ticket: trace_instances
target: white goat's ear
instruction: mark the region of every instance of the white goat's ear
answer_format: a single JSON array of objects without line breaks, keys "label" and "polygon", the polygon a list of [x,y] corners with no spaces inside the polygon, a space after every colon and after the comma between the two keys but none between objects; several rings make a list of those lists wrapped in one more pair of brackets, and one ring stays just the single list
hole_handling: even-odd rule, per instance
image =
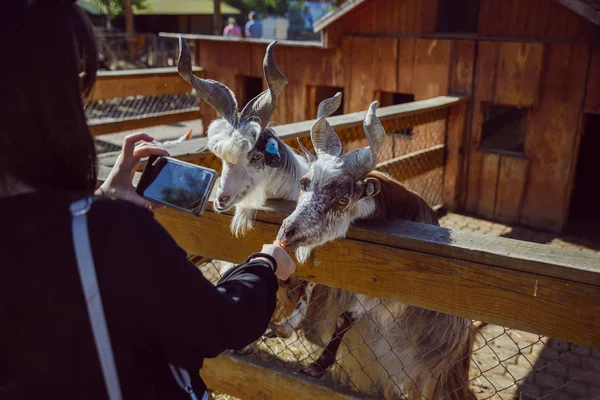
[{"label": "white goat's ear", "polygon": [[371,198],[379,194],[380,190],[380,184],[379,180],[375,178],[370,177],[365,179],[364,179],[362,184],[363,186],[363,192],[362,196],[364,197]]}]

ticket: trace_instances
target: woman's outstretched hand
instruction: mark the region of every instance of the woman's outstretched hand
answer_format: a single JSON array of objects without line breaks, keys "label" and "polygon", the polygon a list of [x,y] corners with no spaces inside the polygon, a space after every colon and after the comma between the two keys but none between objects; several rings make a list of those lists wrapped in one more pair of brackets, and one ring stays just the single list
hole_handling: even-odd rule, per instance
[{"label": "woman's outstretched hand", "polygon": [[[142,158],[154,155],[161,156],[169,156],[168,151],[163,148],[151,144],[154,140],[152,137],[144,133],[135,133],[127,136],[124,140],[122,150],[115,164],[106,180],[96,192],[97,195],[104,196],[113,199],[127,200],[139,206],[149,209],[157,209],[165,207],[151,202],[138,195],[132,182],[133,178]],[[141,145],[137,146],[135,144],[141,141]]]},{"label": "woman's outstretched hand", "polygon": [[277,269],[275,274],[279,280],[285,281],[295,272],[296,268],[296,264],[285,250],[281,246],[274,244],[265,244],[263,247],[261,252],[267,254],[271,256],[276,260],[277,264]]}]

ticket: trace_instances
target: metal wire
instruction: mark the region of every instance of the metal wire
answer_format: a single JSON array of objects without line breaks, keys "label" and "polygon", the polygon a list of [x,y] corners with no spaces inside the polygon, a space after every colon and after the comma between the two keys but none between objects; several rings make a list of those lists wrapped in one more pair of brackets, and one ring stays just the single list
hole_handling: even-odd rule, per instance
[{"label": "metal wire", "polygon": [[[600,391],[600,351],[531,333],[493,325],[478,327],[474,325],[468,328],[475,331],[476,339],[469,353],[470,362],[469,379],[462,385],[468,385],[478,399],[596,399]],[[372,318],[375,309],[370,310],[363,325],[352,328],[356,340],[345,340],[339,350],[334,364],[322,378],[341,387],[359,391],[363,394],[388,399],[409,399],[408,390],[416,391],[418,398],[426,398],[421,388],[429,384],[428,380],[416,381],[409,374],[412,366],[428,354],[422,354],[408,362],[392,349],[398,346],[398,342],[410,340],[406,334],[401,334],[393,344],[384,336],[365,337],[365,325],[377,326],[377,322]],[[348,303],[338,304],[334,307],[326,307],[327,292],[323,292],[318,296],[314,297],[311,304],[324,314],[322,319],[310,329],[292,330],[290,338],[262,337],[244,353],[295,371],[300,371],[318,358],[324,349],[309,336],[316,334],[326,344],[331,338],[331,332],[341,311]],[[199,267],[206,277],[214,283],[233,264],[214,260],[200,260]],[[293,302],[293,291],[306,284],[298,281],[296,287],[287,288],[287,299]],[[453,368],[462,360],[445,358],[444,368]],[[399,386],[396,381],[412,382],[413,387]],[[438,375],[430,369],[429,380],[435,381]],[[375,307],[380,310],[388,307],[383,300]],[[386,351],[378,351],[383,340],[387,345]],[[354,293],[348,301],[359,301]],[[451,398],[451,393],[446,393],[439,398]],[[398,324],[390,309],[393,324]],[[398,379],[399,375],[409,379]],[[302,316],[309,319],[309,315]]]}]

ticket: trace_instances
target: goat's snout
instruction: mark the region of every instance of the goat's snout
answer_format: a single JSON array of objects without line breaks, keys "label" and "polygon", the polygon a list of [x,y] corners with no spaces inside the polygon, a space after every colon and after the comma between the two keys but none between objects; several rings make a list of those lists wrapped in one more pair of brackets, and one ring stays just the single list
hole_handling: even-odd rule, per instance
[{"label": "goat's snout", "polygon": [[218,200],[219,205],[223,206],[227,204],[230,201],[231,197],[230,195],[223,193],[219,195],[217,200]]},{"label": "goat's snout", "polygon": [[286,249],[290,250],[294,250],[301,239],[299,233],[298,227],[291,223],[287,219],[283,221],[276,239],[286,245]]}]

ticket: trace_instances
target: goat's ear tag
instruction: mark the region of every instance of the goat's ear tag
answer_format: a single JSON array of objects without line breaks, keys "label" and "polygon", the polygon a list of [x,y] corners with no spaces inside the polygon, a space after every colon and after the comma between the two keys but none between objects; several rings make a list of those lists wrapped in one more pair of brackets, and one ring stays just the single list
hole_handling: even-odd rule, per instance
[{"label": "goat's ear tag", "polygon": [[282,164],[281,157],[279,153],[278,145],[277,141],[273,138],[268,138],[265,149],[265,158],[266,164],[270,167],[274,168],[278,168]]}]

